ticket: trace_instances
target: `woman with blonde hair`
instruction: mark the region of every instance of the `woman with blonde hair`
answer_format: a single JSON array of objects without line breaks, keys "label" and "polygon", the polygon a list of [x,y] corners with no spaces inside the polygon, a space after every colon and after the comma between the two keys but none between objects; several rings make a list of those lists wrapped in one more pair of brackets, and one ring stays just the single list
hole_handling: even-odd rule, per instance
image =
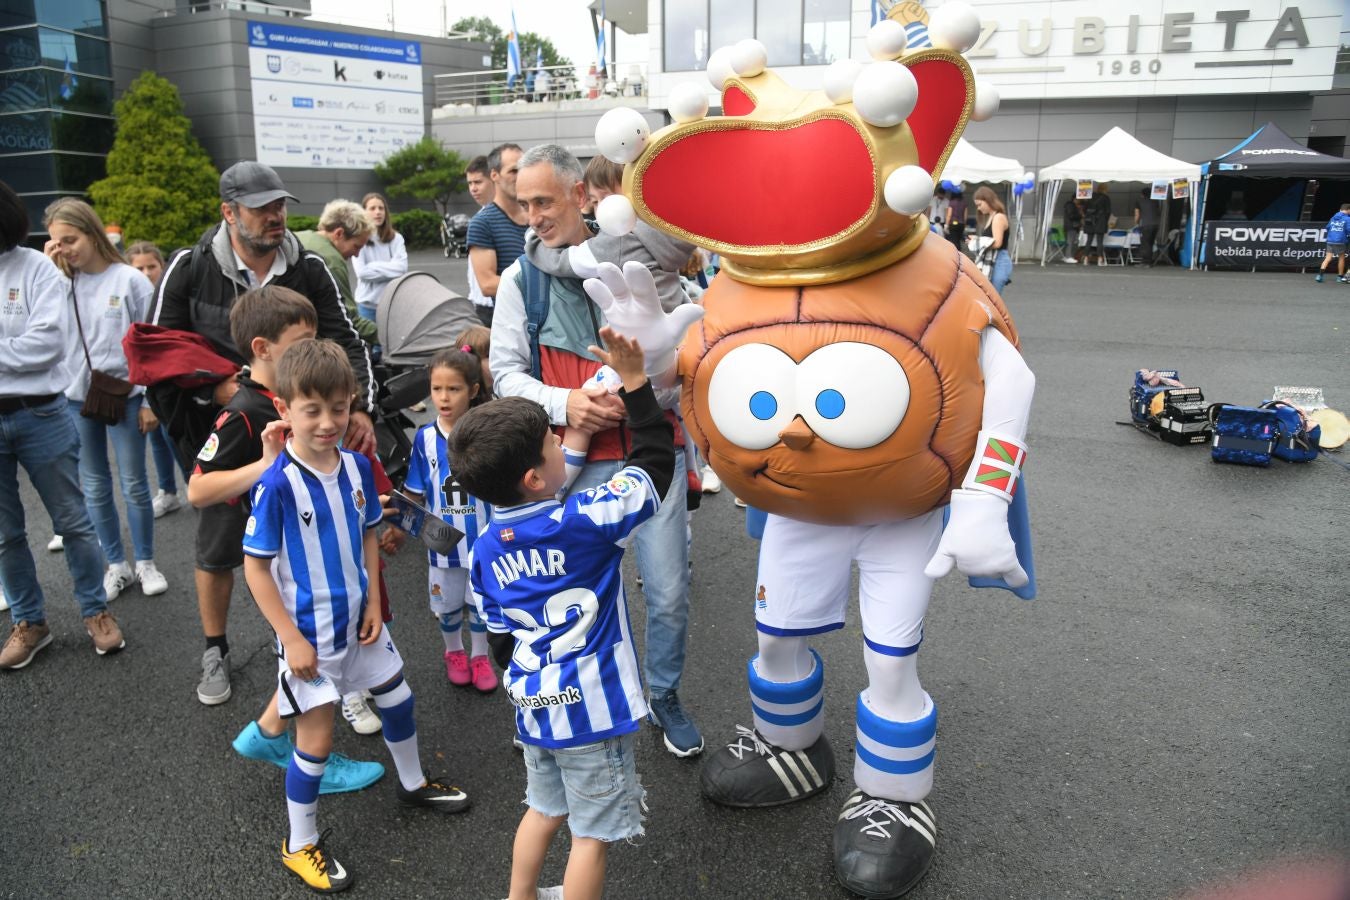
[{"label": "woman with blonde hair", "polygon": [[[74,326],[69,331],[68,356],[75,376],[65,392],[80,436],[79,469],[85,499],[108,566],[103,583],[109,602],[138,581],[145,596],[163,594],[168,584],[153,562],[154,513],[146,471],[146,433],[159,423],[144,402],[144,388],[135,385],[118,405],[119,421],[112,425],[81,414],[95,370],[125,380],[129,367],[121,341],[132,323],[149,320],[153,290],[148,278],[124,262],[109,240],[103,224],[93,209],[81,200],[67,197],[51,203],[43,220],[51,237],[44,249],[49,258],[71,278]],[[135,569],[128,562],[122,540],[120,519],[114,499],[109,461],[109,442],[115,453],[133,541]]]},{"label": "woman with blonde hair", "polygon": [[[1007,250],[1009,230],[1009,221],[1004,205],[988,185],[978,188],[974,195],[974,201],[982,227],[980,234],[982,246],[977,259],[988,276],[996,291],[1001,295],[1012,277],[1012,260]],[[984,244],[983,238],[991,239],[988,244]]]},{"label": "woman with blonde hair", "polygon": [[386,198],[382,194],[371,192],[362,197],[361,205],[375,230],[369,241],[353,261],[353,266],[358,278],[358,285],[355,297],[358,311],[365,318],[375,321],[378,302],[386,284],[408,272],[408,258],[404,237],[393,228]]}]

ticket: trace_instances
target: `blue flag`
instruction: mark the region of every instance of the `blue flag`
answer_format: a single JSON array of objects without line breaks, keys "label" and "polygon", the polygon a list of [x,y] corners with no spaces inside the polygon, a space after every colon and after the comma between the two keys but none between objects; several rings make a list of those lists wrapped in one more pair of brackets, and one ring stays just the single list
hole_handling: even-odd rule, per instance
[{"label": "blue flag", "polygon": [[520,78],[522,71],[520,47],[518,37],[518,32],[513,7],[511,12],[512,28],[508,35],[507,74],[507,81],[508,87],[513,87],[516,81]]},{"label": "blue flag", "polygon": [[69,100],[74,96],[75,89],[78,85],[78,80],[75,74],[71,63],[67,54],[65,61],[64,73],[59,88],[59,93],[62,100]]},{"label": "blue flag", "polygon": [[601,4],[599,28],[597,34],[597,57],[598,61],[597,68],[597,73],[605,73],[606,69],[605,9],[604,8],[604,0],[602,0]]}]

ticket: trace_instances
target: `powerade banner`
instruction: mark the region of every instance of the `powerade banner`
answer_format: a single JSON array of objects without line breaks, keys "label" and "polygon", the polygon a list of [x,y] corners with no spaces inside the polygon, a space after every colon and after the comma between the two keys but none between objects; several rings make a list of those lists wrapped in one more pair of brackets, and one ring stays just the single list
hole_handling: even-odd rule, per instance
[{"label": "powerade banner", "polygon": [[322,30],[252,20],[247,23],[257,159],[269,165],[286,167],[370,169],[394,151],[419,140],[425,134],[421,44],[382,36]]},{"label": "powerade banner", "polygon": [[1326,229],[1324,225],[1306,222],[1221,221],[1205,222],[1205,263],[1208,268],[1267,268],[1272,269],[1317,267],[1326,253]]}]

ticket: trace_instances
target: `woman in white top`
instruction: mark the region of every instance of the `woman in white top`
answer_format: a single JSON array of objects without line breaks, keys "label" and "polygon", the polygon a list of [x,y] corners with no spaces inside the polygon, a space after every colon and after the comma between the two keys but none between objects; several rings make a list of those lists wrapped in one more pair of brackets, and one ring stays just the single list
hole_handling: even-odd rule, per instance
[{"label": "woman in white top", "polygon": [[359,281],[355,296],[359,314],[374,322],[379,298],[388,282],[408,273],[408,259],[404,239],[393,227],[388,211],[388,205],[384,196],[378,193],[368,193],[362,199],[362,206],[375,229],[374,234],[352,263]]},{"label": "woman in white top", "polygon": [[[89,204],[67,196],[48,206],[44,221],[51,236],[45,247],[46,254],[70,277],[73,297],[67,358],[74,377],[65,392],[80,434],[79,468],[85,499],[109,567],[103,581],[109,602],[137,581],[146,595],[162,594],[168,584],[153,562],[154,516],[146,469],[146,433],[158,423],[144,402],[143,388],[135,385],[126,399],[123,419],[112,426],[78,415],[90,388],[90,367],[123,379],[128,376],[128,365],[121,341],[132,323],[149,319],[153,290],[149,279],[125,263],[109,241],[103,224]],[[126,558],[117,508],[113,497],[108,444],[113,444],[129,520],[136,563],[134,571]]]}]

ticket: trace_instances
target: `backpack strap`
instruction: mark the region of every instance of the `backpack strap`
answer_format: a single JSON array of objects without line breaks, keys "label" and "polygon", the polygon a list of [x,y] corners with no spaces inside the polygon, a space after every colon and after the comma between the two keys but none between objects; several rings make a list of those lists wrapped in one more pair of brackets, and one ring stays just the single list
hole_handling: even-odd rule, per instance
[{"label": "backpack strap", "polygon": [[523,298],[526,320],[527,335],[530,348],[531,374],[536,380],[542,380],[542,373],[539,338],[540,332],[549,312],[550,276],[531,263],[526,256],[522,254],[519,261],[523,284]]}]

